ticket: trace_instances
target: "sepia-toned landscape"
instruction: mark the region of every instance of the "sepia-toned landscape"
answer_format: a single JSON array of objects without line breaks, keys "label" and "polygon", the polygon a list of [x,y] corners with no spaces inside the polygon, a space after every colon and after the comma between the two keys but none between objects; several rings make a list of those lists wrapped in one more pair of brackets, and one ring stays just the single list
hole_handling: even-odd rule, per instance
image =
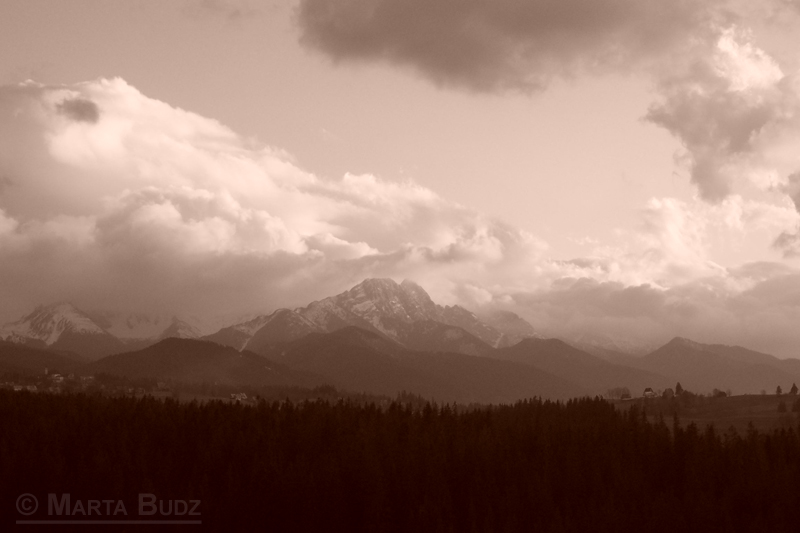
[{"label": "sepia-toned landscape", "polygon": [[135,530],[193,528],[221,531],[753,531],[795,531],[800,521],[800,4],[795,0],[136,0],[3,0],[0,17],[0,527]]}]

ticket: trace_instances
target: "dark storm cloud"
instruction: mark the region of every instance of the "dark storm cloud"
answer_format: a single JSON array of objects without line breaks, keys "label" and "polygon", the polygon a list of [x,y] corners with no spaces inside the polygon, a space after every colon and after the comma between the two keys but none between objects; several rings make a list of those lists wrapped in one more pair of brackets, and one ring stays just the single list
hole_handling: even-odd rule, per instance
[{"label": "dark storm cloud", "polygon": [[81,98],[72,98],[64,101],[57,105],[58,111],[72,120],[80,122],[97,123],[100,117],[100,112],[98,106],[90,100]]},{"label": "dark storm cloud", "polygon": [[297,13],[304,43],[325,53],[335,60],[374,60],[410,66],[438,84],[487,91],[512,88],[526,90],[541,89],[555,76],[568,76],[579,70],[629,70],[691,38],[701,38],[709,32],[712,9],[719,1],[661,0],[347,0],[332,2],[325,0],[301,0]]}]

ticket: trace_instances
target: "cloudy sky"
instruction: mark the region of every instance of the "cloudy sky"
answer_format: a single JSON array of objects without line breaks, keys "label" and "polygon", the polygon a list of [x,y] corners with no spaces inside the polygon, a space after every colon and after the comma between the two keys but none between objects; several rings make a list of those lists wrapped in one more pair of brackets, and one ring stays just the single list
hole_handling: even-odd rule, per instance
[{"label": "cloudy sky", "polygon": [[0,19],[0,321],[14,320],[37,304],[68,300],[83,308],[200,315],[212,319],[299,305],[343,290],[367,277],[412,278],[441,303],[513,309],[545,334],[570,336],[589,331],[652,344],[680,334],[700,341],[739,344],[783,356],[800,357],[800,2],[793,0],[273,0],[116,0],[3,0]]}]

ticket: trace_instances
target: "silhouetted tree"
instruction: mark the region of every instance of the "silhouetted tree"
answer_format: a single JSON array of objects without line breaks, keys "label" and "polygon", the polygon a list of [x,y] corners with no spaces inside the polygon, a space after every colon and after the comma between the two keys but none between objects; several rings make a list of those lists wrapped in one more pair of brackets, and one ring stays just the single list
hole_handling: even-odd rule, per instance
[{"label": "silhouetted tree", "polygon": [[681,395],[684,391],[683,387],[681,385],[679,381],[676,385],[675,390],[675,394],[677,395]]},{"label": "silhouetted tree", "polygon": [[792,387],[790,390],[790,394],[795,395],[798,393],[798,388],[796,384],[797,383],[793,383]]},{"label": "silhouetted tree", "polygon": [[779,384],[776,389],[776,395],[780,395],[782,394],[782,390]]},{"label": "silhouetted tree", "polygon": [[615,387],[607,390],[607,396],[611,399],[623,399],[632,397],[630,391],[628,387]]}]

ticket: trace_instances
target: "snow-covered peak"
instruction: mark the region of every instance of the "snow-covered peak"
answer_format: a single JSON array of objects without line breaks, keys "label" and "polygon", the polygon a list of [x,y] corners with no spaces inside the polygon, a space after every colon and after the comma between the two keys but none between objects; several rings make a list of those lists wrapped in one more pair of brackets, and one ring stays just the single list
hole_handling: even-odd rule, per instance
[{"label": "snow-covered peak", "polygon": [[274,313],[271,315],[260,315],[241,323],[235,324],[231,327],[235,330],[250,336],[263,327],[266,323],[270,321]]},{"label": "snow-covered peak", "polygon": [[[485,323],[473,313],[459,306],[442,307],[434,302],[422,287],[410,280],[405,280],[399,284],[391,279],[370,278],[365,280],[346,291],[292,310],[280,309],[269,315],[263,315],[236,323],[209,336],[214,341],[241,348],[246,345],[249,349],[260,342],[266,344],[286,341],[288,337],[297,337],[293,332],[332,332],[348,326],[354,326],[381,333],[402,343],[420,333],[414,325],[423,322],[432,322],[461,328],[488,344],[496,347],[507,344],[512,337]],[[514,326],[524,330],[524,336],[532,331],[531,325],[512,313]]]},{"label": "snow-covered peak", "polygon": [[441,310],[433,301],[425,290],[421,286],[410,280],[406,279],[399,285],[407,298],[408,303],[420,310],[422,314],[426,315],[427,319],[437,317],[441,314]]},{"label": "snow-covered peak", "polygon": [[173,338],[190,339],[199,338],[201,334],[200,330],[188,323],[174,316],[169,326],[159,335],[158,339]]},{"label": "snow-covered peak", "polygon": [[669,346],[676,346],[687,347],[696,350],[701,350],[701,351],[706,349],[705,345],[687,338],[676,336],[666,345]]},{"label": "snow-covered peak", "polygon": [[41,341],[49,346],[56,342],[65,331],[83,334],[106,334],[104,330],[84,312],[66,301],[46,306],[39,306],[31,313],[14,322],[4,325],[0,331],[0,338],[17,342],[22,342],[29,339]]},{"label": "snow-covered peak", "polygon": [[380,322],[384,319],[394,319],[408,323],[420,320],[438,320],[440,312],[425,291],[417,285],[407,281],[401,285],[390,279],[367,279],[348,291],[331,298],[338,306],[376,325],[376,320]]}]

